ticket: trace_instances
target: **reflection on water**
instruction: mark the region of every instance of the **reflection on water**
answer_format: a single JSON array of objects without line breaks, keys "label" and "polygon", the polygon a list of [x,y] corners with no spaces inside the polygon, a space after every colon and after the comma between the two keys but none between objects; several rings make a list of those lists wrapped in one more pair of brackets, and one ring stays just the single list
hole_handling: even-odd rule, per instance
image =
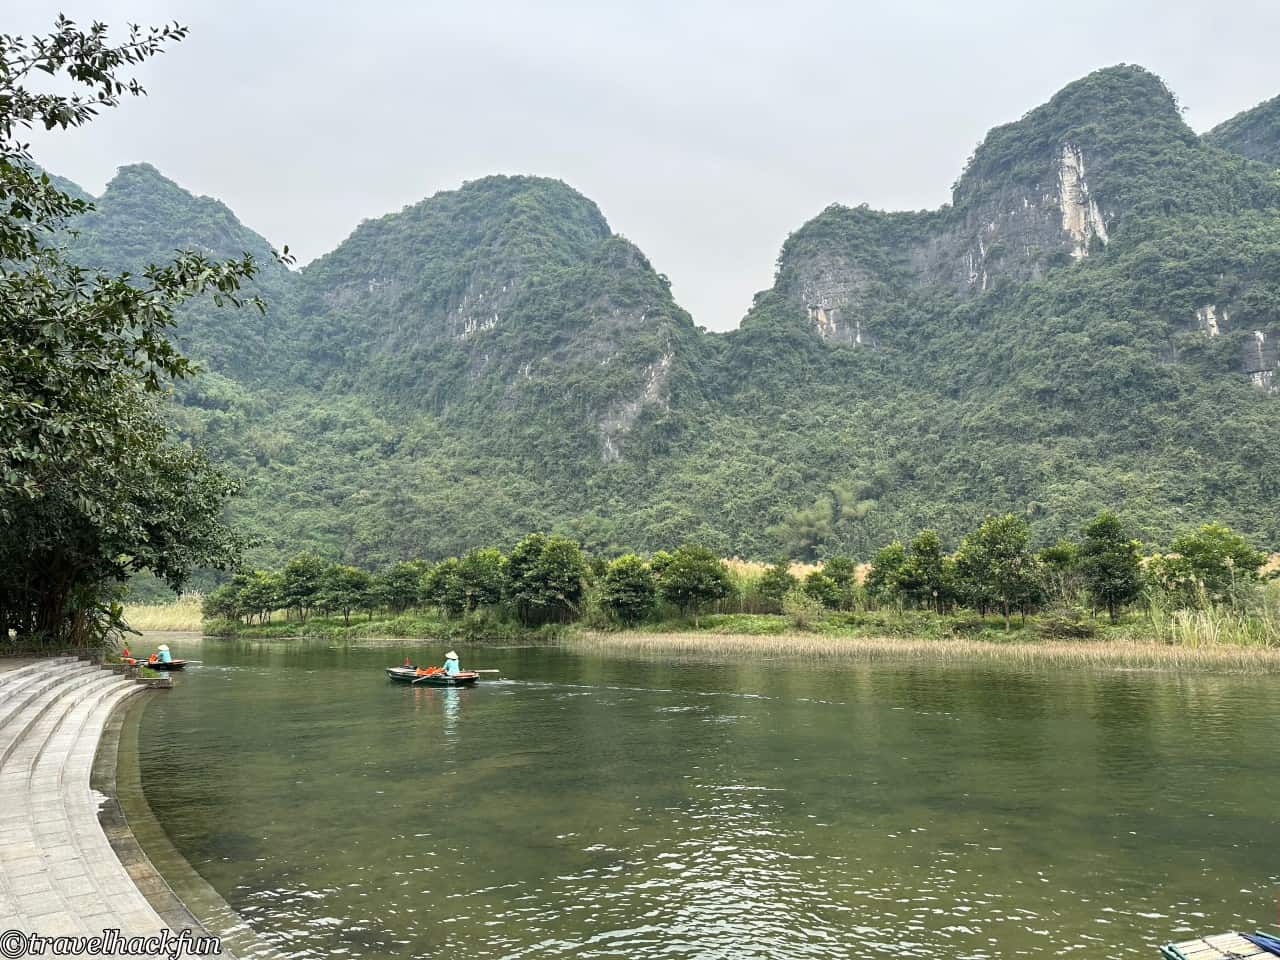
[{"label": "reflection on water", "polygon": [[[1151,956],[1151,945],[1192,930],[1264,926],[1275,912],[1279,719],[1266,680],[1131,673],[1063,673],[889,665],[824,667],[771,663],[687,664],[581,657],[547,649],[463,650],[464,663],[503,668],[505,680],[462,689],[392,685],[380,670],[409,652],[207,642],[178,652],[204,660],[171,696],[152,698],[144,716],[143,776],[151,805],[187,859],[268,939],[293,956],[616,957],[1042,957],[1075,949],[1091,956]],[[179,766],[166,746],[177,740],[187,752]]]}]

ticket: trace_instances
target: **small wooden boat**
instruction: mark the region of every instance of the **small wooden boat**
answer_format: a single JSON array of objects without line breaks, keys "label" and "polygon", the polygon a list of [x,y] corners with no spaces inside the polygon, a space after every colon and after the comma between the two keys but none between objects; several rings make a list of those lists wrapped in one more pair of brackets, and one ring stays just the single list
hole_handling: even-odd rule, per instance
[{"label": "small wooden boat", "polygon": [[463,671],[451,676],[443,673],[419,673],[416,667],[402,667],[386,667],[386,674],[391,680],[425,686],[452,687],[474,685],[479,678],[479,673],[475,671]]},{"label": "small wooden boat", "polygon": [[166,662],[158,661],[151,661],[140,658],[131,658],[122,658],[121,662],[137,666],[141,666],[160,671],[182,671],[189,661],[177,659]]},{"label": "small wooden boat", "polygon": [[1265,934],[1242,934],[1234,932],[1161,946],[1161,956],[1167,960],[1227,960],[1231,958],[1253,958],[1257,960],[1270,959],[1280,954],[1280,941]]}]

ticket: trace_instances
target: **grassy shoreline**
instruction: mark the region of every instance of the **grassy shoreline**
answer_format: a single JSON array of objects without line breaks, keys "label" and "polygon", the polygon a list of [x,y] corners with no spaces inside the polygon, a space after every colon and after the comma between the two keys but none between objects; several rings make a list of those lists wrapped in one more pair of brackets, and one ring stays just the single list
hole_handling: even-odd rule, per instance
[{"label": "grassy shoreline", "polygon": [[564,640],[564,646],[585,652],[622,652],[653,655],[822,660],[839,661],[913,661],[943,663],[997,663],[1036,666],[1214,670],[1280,673],[1280,648],[1237,645],[1181,646],[1148,639],[1070,640],[927,638],[790,633],[772,635],[626,631],[622,632],[583,631]]}]

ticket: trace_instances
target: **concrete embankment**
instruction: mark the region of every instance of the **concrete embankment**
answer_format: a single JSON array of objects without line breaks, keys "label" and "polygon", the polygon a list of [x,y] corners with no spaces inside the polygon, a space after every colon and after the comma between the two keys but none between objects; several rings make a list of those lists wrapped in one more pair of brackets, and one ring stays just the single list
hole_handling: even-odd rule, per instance
[{"label": "concrete embankment", "polygon": [[90,779],[98,744],[110,716],[126,699],[144,688],[134,678],[66,657],[0,665],[0,914],[7,928],[45,936],[99,936],[106,929],[118,929],[123,937],[152,937],[173,925],[160,917],[138,885],[159,880],[149,866],[125,868],[98,821],[102,797],[91,790]]}]

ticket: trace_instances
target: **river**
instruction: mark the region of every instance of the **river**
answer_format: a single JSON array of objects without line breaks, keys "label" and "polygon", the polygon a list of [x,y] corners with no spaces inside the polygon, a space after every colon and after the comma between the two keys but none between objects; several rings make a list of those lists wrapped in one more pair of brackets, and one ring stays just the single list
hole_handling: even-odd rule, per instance
[{"label": "river", "polygon": [[609,958],[1046,957],[1063,952],[1092,957],[1154,957],[1153,945],[1195,932],[1264,927],[1275,920],[1280,872],[1280,720],[1273,679],[1171,673],[768,661],[719,664],[581,655],[557,648],[459,648],[464,666],[501,668],[504,679],[457,691],[391,685],[381,669],[407,655],[437,661],[444,647],[347,648],[307,642],[174,641],[175,655],[199,658],[171,691],[146,697],[138,758],[147,801],[178,850],[263,938],[293,957]]}]

